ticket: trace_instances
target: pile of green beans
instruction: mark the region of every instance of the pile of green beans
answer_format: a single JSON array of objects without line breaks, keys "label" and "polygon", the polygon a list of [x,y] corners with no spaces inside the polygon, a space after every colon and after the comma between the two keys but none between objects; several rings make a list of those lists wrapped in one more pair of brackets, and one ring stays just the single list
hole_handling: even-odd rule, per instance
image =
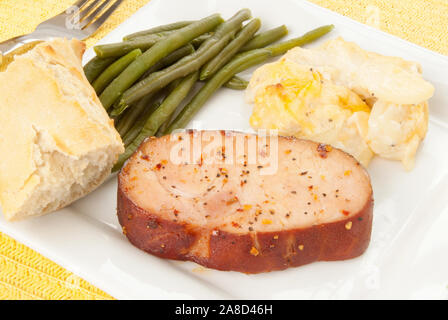
[{"label": "pile of green beans", "polygon": [[187,44],[192,40],[200,35],[215,29],[223,21],[220,15],[215,14],[193,23],[176,31],[157,42],[136,59],[116,78],[108,85],[99,97],[101,102],[106,109],[109,109],[116,100],[130,87],[151,67],[159,61],[177,49]]},{"label": "pile of green beans", "polygon": [[[85,65],[84,70],[87,80],[91,83],[104,107],[112,118],[125,146],[125,151],[114,166],[113,171],[120,170],[125,161],[132,155],[145,138],[156,135],[160,136],[185,127],[216,90],[223,86],[235,90],[244,90],[249,82],[237,76],[237,74],[268,59],[282,54],[291,48],[309,43],[321,37],[332,30],[332,25],[317,28],[298,38],[274,44],[289,33],[285,25],[256,34],[262,25],[259,18],[251,19],[251,12],[247,9],[242,9],[225,22],[218,13],[196,21],[181,21],[155,27],[127,35],[123,38],[123,42],[96,46],[94,49],[97,55]],[[205,83],[198,91],[194,89],[199,80]],[[185,101],[188,97],[192,97],[190,101]],[[197,91],[193,96],[193,90]]]},{"label": "pile of green beans", "polygon": [[231,40],[243,21],[249,19],[251,15],[249,9],[243,9],[238,12],[232,17],[220,25],[218,27],[213,35],[202,43],[196,52],[180,60],[168,68],[161,71],[150,76],[136,84],[124,92],[121,98],[119,105],[122,107],[130,104],[144,96],[167,85],[171,82],[177,79],[185,76],[192,72],[196,71],[220,52]]}]

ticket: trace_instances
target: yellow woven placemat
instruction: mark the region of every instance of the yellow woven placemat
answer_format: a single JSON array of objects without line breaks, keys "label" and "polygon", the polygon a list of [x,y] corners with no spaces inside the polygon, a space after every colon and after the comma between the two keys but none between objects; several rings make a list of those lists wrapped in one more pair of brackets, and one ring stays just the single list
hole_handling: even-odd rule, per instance
[{"label": "yellow woven placemat", "polygon": [[[315,3],[348,16],[359,21],[373,26],[443,54],[448,54],[448,1],[443,0],[310,0]],[[0,233],[0,299],[113,299],[110,295],[101,291],[82,279],[4,234]],[[29,32],[40,22],[69,7],[75,1],[71,0],[1,0],[0,5],[0,41],[21,34]],[[119,8],[87,43],[89,47],[122,22],[150,0],[127,0]]]},{"label": "yellow woven placemat", "polygon": [[437,52],[448,55],[448,0],[309,0],[312,2],[347,16],[358,21],[372,26]]}]

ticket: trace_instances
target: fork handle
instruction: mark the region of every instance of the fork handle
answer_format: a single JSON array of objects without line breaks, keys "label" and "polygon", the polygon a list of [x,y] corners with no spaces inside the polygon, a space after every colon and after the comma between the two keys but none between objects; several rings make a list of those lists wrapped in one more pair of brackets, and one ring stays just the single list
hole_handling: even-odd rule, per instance
[{"label": "fork handle", "polygon": [[0,43],[0,54],[6,55],[11,49],[15,48],[16,46],[20,44],[24,44],[26,40],[28,40],[32,39],[36,40],[36,39],[33,35],[33,33],[29,34],[28,34],[15,37],[7,40]]}]

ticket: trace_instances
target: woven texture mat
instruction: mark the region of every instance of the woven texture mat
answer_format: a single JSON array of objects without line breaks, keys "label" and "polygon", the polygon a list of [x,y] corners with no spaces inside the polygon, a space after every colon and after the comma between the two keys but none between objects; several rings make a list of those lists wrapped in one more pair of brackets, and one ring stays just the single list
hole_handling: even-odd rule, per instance
[{"label": "woven texture mat", "polygon": [[[385,31],[427,48],[448,55],[448,0],[310,0],[318,5],[323,6],[354,19]],[[4,234],[0,233],[0,299],[112,299],[111,296],[27,247]],[[62,11],[70,6],[75,1],[71,0],[1,0],[0,5],[0,41],[18,35],[31,32],[37,24]],[[86,41],[88,46],[92,45],[129,17],[150,0],[127,0],[119,8],[95,34]]]}]

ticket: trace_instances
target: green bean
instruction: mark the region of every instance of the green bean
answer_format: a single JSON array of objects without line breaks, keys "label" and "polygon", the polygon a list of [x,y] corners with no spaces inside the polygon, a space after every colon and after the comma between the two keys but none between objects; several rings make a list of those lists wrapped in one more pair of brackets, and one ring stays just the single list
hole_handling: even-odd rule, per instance
[{"label": "green bean", "polygon": [[199,69],[204,64],[216,55],[220,51],[221,51],[234,35],[237,28],[239,28],[242,22],[250,18],[250,12],[247,8],[238,12],[231,18],[220,25],[212,36],[203,43],[196,52],[186,57],[169,67],[159,72],[154,73],[145,79],[139,82],[124,92],[119,104],[121,109],[147,94],[163,87],[177,78],[183,77]]},{"label": "green bean", "polygon": [[321,37],[331,31],[334,27],[334,25],[327,25],[312,30],[300,37],[285,41],[281,43],[272,45],[265,48],[272,52],[273,56],[276,56],[284,53],[292,48],[303,45],[307,43],[311,42]]},{"label": "green bean", "polygon": [[191,43],[194,47],[195,48],[199,48],[201,44],[211,37],[214,34],[212,33],[206,33],[192,40]]},{"label": "green bean", "polygon": [[116,128],[119,133],[121,137],[124,137],[130,129],[131,129],[135,122],[144,111],[149,106],[153,99],[155,95],[151,94],[144,97],[137,102],[133,107],[129,109],[117,123]]},{"label": "green bean", "polygon": [[164,37],[172,33],[178,31],[176,30],[170,30],[168,31],[163,31],[155,33],[138,36],[131,39],[123,39],[123,42],[131,41],[135,41],[142,38],[147,38],[152,36],[159,37]]},{"label": "green bean", "polygon": [[145,39],[149,39],[153,38],[155,39],[159,38],[163,38],[177,31],[178,30],[172,30],[168,31],[165,31],[157,33],[144,35],[140,36],[128,40],[124,40],[121,42],[131,42],[140,40]]},{"label": "green bean", "polygon": [[127,147],[138,135],[142,129],[145,123],[147,118],[160,106],[161,102],[157,101],[158,102],[153,103],[150,107],[146,108],[141,115],[133,125],[128,131],[122,139],[125,146]]},{"label": "green bean", "polygon": [[94,81],[92,85],[95,90],[97,94],[100,94],[109,83],[117,76],[133,61],[143,53],[140,49],[135,49],[119,59],[106,68],[100,76]]},{"label": "green bean", "polygon": [[162,103],[148,118],[138,135],[126,149],[124,153],[119,158],[111,171],[116,171],[120,169],[124,163],[135,151],[144,139],[155,134],[163,122],[167,121],[171,114],[175,111],[177,107],[188,94],[194,85],[198,78],[198,70],[184,78],[178,86],[166,97]]},{"label": "green bean", "polygon": [[[169,123],[174,119],[174,115],[176,112],[177,111],[173,111],[166,121],[163,122],[159,128],[156,133],[156,136],[160,136],[168,127]],[[181,79],[177,79],[170,84],[168,89],[170,93],[176,88],[178,87],[181,82],[184,78],[179,78]],[[175,109],[177,110],[180,106],[179,106]]]},{"label": "green bean", "polygon": [[162,25],[145,30],[133,33],[128,35],[123,38],[123,40],[130,40],[138,37],[145,36],[150,34],[154,34],[167,31],[176,30],[184,27],[189,25],[195,21],[180,21],[178,22],[172,23],[170,24]]},{"label": "green bean", "polygon": [[150,74],[170,65],[176,62],[182,58],[194,52],[194,48],[192,44],[188,44],[173,52],[158,62],[146,71],[144,75],[140,78],[142,80],[150,75]]},{"label": "green bean", "polygon": [[148,49],[161,40],[166,38],[166,35],[158,35],[149,35],[144,37],[140,37],[134,40],[108,44],[94,46],[94,50],[98,57],[102,58],[115,57],[120,57],[136,49],[140,49],[144,51]]},{"label": "green bean", "polygon": [[151,67],[159,61],[177,49],[187,44],[195,38],[216,28],[223,20],[217,13],[193,23],[174,32],[155,44],[136,59],[116,78],[110,84],[101,94],[100,99],[106,110],[121,96],[123,92],[129,88],[136,81]]},{"label": "green bean", "polygon": [[160,137],[166,135],[166,132],[171,122],[174,118],[176,111],[174,111],[168,118],[159,128],[156,133],[155,136]]},{"label": "green bean", "polygon": [[239,52],[243,52],[264,47],[273,43],[277,41],[282,38],[288,34],[287,26],[283,25],[276,28],[268,30],[257,35],[248,42],[241,48]]},{"label": "green bean", "polygon": [[124,55],[133,50],[138,49],[145,51],[155,44],[157,42],[165,38],[172,33],[176,32],[176,30],[172,30],[148,35],[134,38],[133,39],[120,42],[102,45],[98,45],[94,47],[94,49],[97,55],[103,58],[110,57],[119,57]]},{"label": "green bean", "polygon": [[107,58],[103,59],[96,56],[97,57],[92,58],[84,67],[84,72],[87,79],[91,84],[106,68],[116,60],[116,58]]},{"label": "green bean", "polygon": [[235,90],[245,90],[247,87],[249,82],[237,76],[233,76],[229,81],[224,84],[225,87]]},{"label": "green bean", "polygon": [[[233,31],[240,27],[242,23],[243,22],[251,18],[251,13],[249,9],[242,9],[237,12],[234,16],[227,20],[218,27],[213,34],[211,38],[215,38],[214,40],[218,39],[232,31]],[[208,42],[213,40],[207,40],[204,44]]]},{"label": "green bean", "polygon": [[[166,37],[168,35],[176,31],[176,30],[171,31],[140,37],[135,38],[131,40],[109,45],[104,45],[109,47],[100,47],[96,50],[102,50],[102,55],[117,55],[122,54],[134,47],[137,47],[143,50],[147,49],[155,43]],[[204,41],[211,37],[213,33],[209,32],[199,36],[191,41],[191,44],[196,48],[200,46]]]},{"label": "green bean", "polygon": [[234,55],[238,52],[241,47],[243,47],[258,30],[261,26],[261,21],[257,18],[252,20],[245,26],[243,28],[229,44],[217,55],[213,59],[209,61],[202,67],[200,75],[200,80],[204,80],[206,79],[215,73],[224,65],[231,60]]},{"label": "green bean", "polygon": [[211,77],[173,121],[168,128],[168,132],[185,127],[210,96],[218,89],[233,77],[237,73],[265,61],[269,58],[284,53],[291,48],[311,42],[331,31],[334,25],[323,26],[307,33],[301,37],[297,38],[261,49],[256,49],[239,54],[236,56],[213,76]]},{"label": "green bean", "polygon": [[130,40],[102,45],[98,45],[94,47],[94,49],[97,55],[103,58],[110,57],[119,57],[124,55],[133,50],[138,49],[145,51],[155,44],[157,42],[165,38],[172,33],[176,32],[176,30],[172,30],[148,35],[134,38]]}]

